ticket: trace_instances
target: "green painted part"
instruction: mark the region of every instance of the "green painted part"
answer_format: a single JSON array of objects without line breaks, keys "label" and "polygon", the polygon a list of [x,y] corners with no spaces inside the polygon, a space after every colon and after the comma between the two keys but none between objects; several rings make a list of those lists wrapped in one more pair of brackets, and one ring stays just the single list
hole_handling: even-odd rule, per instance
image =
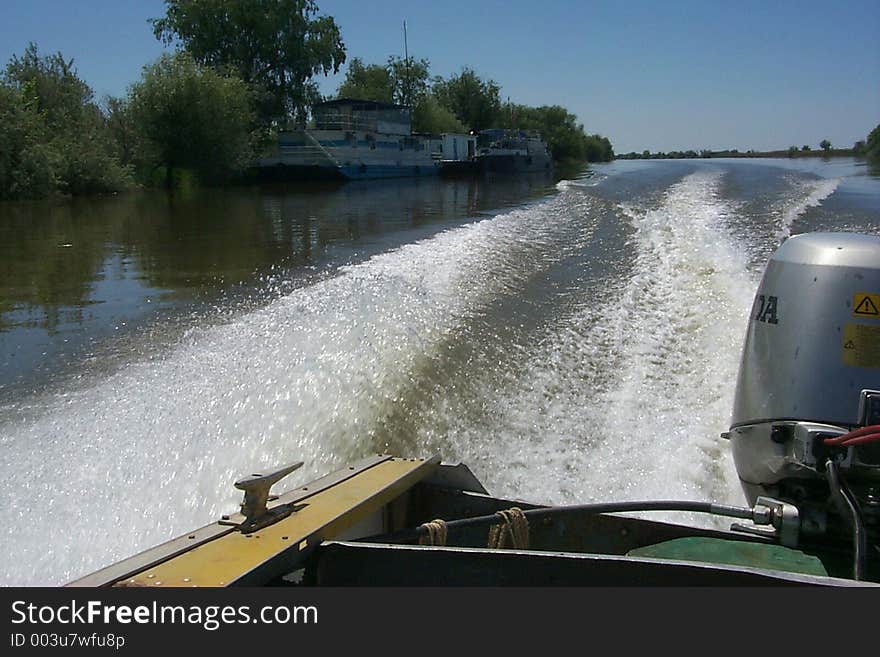
[{"label": "green painted part", "polygon": [[827,576],[827,572],[821,561],[817,558],[797,550],[780,546],[703,537],[687,537],[629,550],[628,556],[688,561],[749,567],[812,575]]}]

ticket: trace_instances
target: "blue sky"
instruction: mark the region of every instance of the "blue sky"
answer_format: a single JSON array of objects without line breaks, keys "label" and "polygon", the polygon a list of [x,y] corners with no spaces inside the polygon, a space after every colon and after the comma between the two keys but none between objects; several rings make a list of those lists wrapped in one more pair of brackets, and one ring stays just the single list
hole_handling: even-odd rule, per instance
[{"label": "blue sky", "polygon": [[[609,136],[617,151],[718,148],[763,149],[818,143],[824,138],[847,148],[880,123],[880,3],[876,0],[833,1],[673,0],[666,2],[606,1],[434,0],[317,0],[322,13],[335,16],[350,56],[382,64],[390,54],[403,55],[403,21],[407,20],[410,55],[431,60],[431,73],[446,76],[468,66],[501,85],[503,98],[526,104],[561,104],[577,115],[587,130]],[[0,59],[3,63],[33,40],[44,53],[59,51],[75,60],[80,74],[95,90],[97,96],[122,94],[139,76],[141,67],[162,53],[163,47],[154,37],[146,19],[164,14],[162,0],[0,0]],[[319,79],[323,93],[335,93],[342,74]]]}]

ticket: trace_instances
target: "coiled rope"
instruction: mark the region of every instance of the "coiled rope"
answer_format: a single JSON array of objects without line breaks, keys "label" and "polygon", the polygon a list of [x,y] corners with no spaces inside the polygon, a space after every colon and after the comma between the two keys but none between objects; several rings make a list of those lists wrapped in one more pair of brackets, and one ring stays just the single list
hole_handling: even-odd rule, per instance
[{"label": "coiled rope", "polygon": [[503,549],[509,547],[515,549],[529,549],[529,523],[523,511],[517,507],[513,507],[507,510],[498,511],[495,515],[501,519],[501,523],[490,527],[487,544],[488,548]]},{"label": "coiled rope", "polygon": [[430,522],[422,524],[418,529],[424,530],[424,534],[420,531],[419,542],[420,545],[428,545],[445,546],[447,540],[448,530],[446,522],[441,519],[436,519]]}]

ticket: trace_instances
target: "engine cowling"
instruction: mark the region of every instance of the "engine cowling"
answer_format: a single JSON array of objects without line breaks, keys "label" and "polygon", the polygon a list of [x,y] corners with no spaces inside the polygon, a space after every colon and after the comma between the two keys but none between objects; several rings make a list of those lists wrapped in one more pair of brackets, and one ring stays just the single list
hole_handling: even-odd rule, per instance
[{"label": "engine cowling", "polygon": [[750,504],[760,495],[769,495],[812,510],[816,525],[824,522],[823,512],[832,511],[825,471],[826,459],[833,457],[867,511],[874,509],[880,516],[880,441],[842,449],[828,449],[826,440],[862,426],[880,424],[880,237],[849,233],[811,233],[791,237],[782,244],[769,261],[757,291],[749,319],[740,366],[729,435],[737,471]]}]

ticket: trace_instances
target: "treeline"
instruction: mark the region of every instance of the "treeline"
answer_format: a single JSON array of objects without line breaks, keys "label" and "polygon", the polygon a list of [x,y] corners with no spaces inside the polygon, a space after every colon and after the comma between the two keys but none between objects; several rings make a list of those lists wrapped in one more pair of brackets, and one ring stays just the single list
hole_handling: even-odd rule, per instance
[{"label": "treeline", "polygon": [[22,57],[13,57],[0,80],[0,199],[42,198],[54,192],[75,195],[121,191],[137,185],[170,185],[185,172],[204,182],[218,182],[242,170],[252,160],[260,133],[256,129],[253,90],[237,77],[197,64],[188,53],[167,54],[145,68],[142,77],[123,98],[108,97],[97,103],[89,86],[78,77],[72,63],[59,53],[42,57],[32,43]]},{"label": "treeline", "polygon": [[124,188],[132,183],[132,172],[119,158],[106,116],[94,100],[92,90],[77,77],[71,62],[58,54],[41,58],[32,43],[21,57],[13,56],[0,79],[0,199],[43,197],[54,191],[76,194],[112,191]]},{"label": "treeline", "polygon": [[[334,18],[321,15],[314,0],[165,0],[165,16],[150,21],[156,38],[179,49],[144,67],[141,77],[120,97],[95,98],[93,90],[78,75],[73,62],[59,53],[42,56],[34,43],[20,56],[13,56],[0,75],[0,199],[42,198],[54,193],[74,195],[113,192],[137,186],[173,186],[186,177],[211,185],[240,175],[257,156],[273,144],[280,128],[306,125],[312,106],[323,99],[314,78],[319,74],[337,73],[346,61],[346,50]],[[530,107],[500,103],[498,86],[467,69],[448,79],[430,78],[428,60],[390,58],[386,66],[365,66],[359,59],[352,59],[340,94],[414,105],[414,129],[435,132],[457,132],[488,127],[510,127],[539,130],[546,136],[555,158],[596,161],[612,159],[614,151],[606,137],[586,134],[574,115],[560,106]]]},{"label": "treeline", "polygon": [[121,97],[95,100],[93,91],[78,75],[72,62],[59,53],[42,57],[33,43],[21,57],[14,56],[0,75],[0,199],[41,198],[56,192],[74,195],[119,191],[138,185],[171,186],[188,177],[203,183],[219,183],[242,173],[272,139],[279,125],[305,122],[310,105],[322,99],[313,78],[320,73],[337,72],[345,60],[345,48],[333,18],[320,15],[313,0],[165,0],[165,16],[151,21],[156,39],[180,45],[176,53],[164,55],[144,68],[141,78]]},{"label": "treeline", "polygon": [[[616,155],[616,159],[678,159],[701,158],[713,157],[713,151],[705,150],[700,151],[699,153],[693,150],[664,152],[653,152],[645,150],[640,153],[632,152]],[[714,155],[716,158],[720,155]]]},{"label": "treeline", "polygon": [[415,132],[430,133],[478,131],[489,128],[506,128],[539,131],[545,138],[556,161],[610,161],[614,156],[612,144],[607,138],[596,134],[588,135],[572,113],[558,105],[535,107],[501,102],[500,87],[492,80],[483,79],[467,66],[458,74],[445,78],[430,75],[430,62],[426,59],[402,58],[391,56],[384,65],[366,64],[358,57],[351,60],[343,82],[336,93],[338,98],[353,98],[413,106],[413,128]]},{"label": "treeline", "polygon": [[855,155],[862,156],[875,162],[880,162],[880,123],[869,134],[865,141],[857,141],[854,147]]},{"label": "treeline", "polygon": [[670,159],[711,158],[775,158],[786,157],[791,158],[825,156],[844,156],[861,157],[880,163],[880,124],[865,139],[855,142],[852,148],[834,148],[831,142],[825,139],[820,142],[818,150],[814,150],[810,145],[792,146],[785,150],[761,151],[752,150],[742,151],[735,149],[713,151],[704,149],[698,152],[693,150],[664,152],[652,152],[648,150],[617,155],[616,159]]}]

